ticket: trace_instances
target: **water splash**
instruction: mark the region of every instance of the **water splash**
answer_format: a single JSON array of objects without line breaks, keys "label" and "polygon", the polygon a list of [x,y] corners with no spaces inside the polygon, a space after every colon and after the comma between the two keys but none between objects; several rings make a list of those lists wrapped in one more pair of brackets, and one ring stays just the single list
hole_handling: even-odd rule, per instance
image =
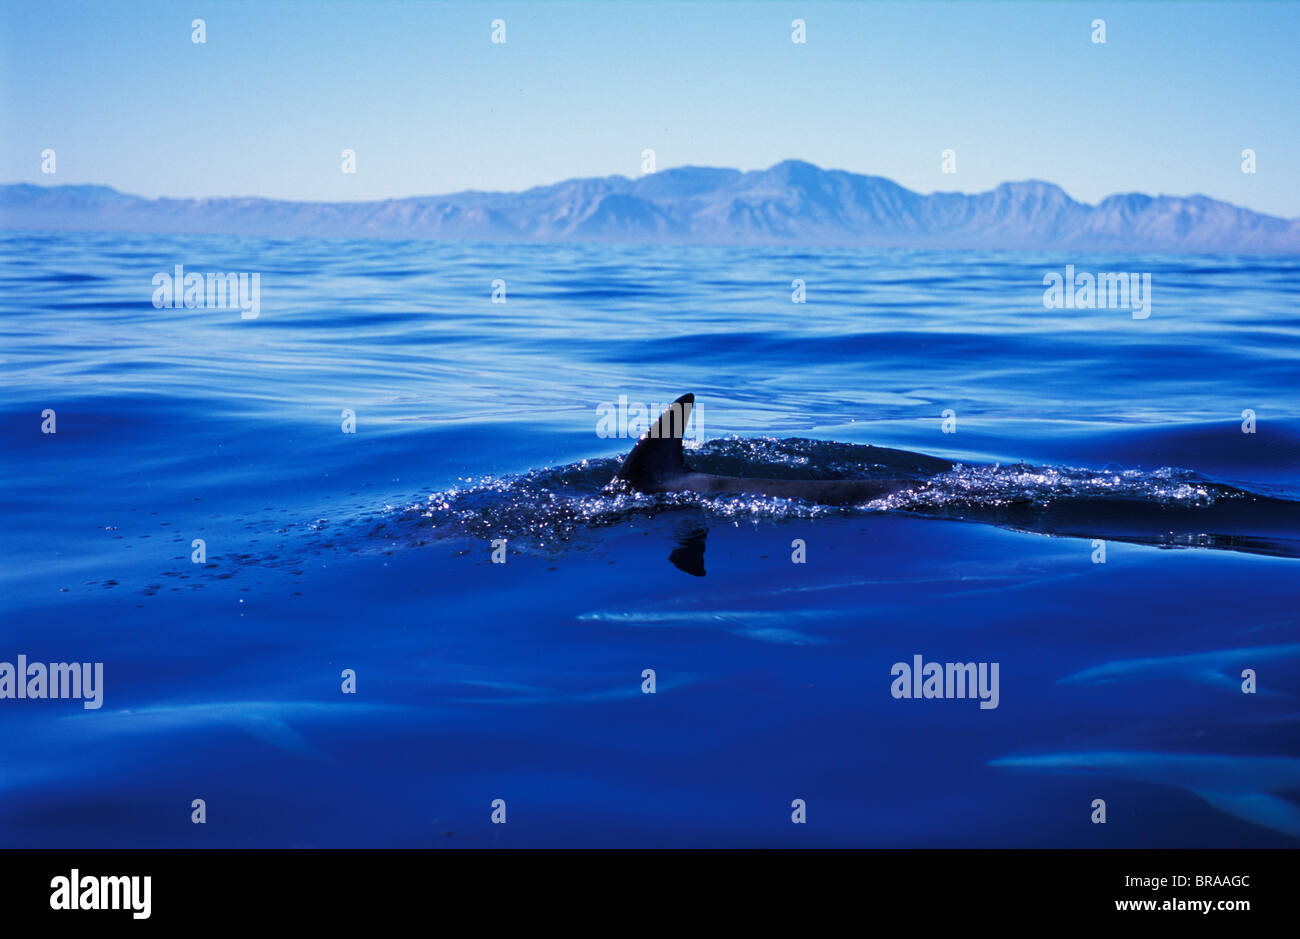
[{"label": "water splash", "polygon": [[1136,499],[1158,504],[1189,506],[1209,506],[1220,499],[1244,496],[1244,492],[1212,483],[1189,471],[1166,467],[1152,471],[1132,470],[1099,470],[1069,467],[1039,467],[1021,463],[1013,465],[970,466],[961,464],[918,487],[901,490],[873,501],[869,506],[874,509],[919,511],[966,506],[1001,506],[1020,503],[1046,503],[1061,499]]}]

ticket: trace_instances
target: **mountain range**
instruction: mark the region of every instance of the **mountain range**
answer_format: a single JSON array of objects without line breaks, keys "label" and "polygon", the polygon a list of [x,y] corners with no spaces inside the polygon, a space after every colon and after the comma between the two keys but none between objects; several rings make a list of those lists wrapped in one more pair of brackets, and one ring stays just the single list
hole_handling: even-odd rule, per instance
[{"label": "mountain range", "polygon": [[923,196],[884,178],[822,168],[792,159],[758,171],[683,166],[631,179],[619,176],[575,179],[514,193],[474,191],[368,202],[294,202],[259,198],[147,199],[98,185],[0,185],[0,227],[19,229],[413,238],[448,240],[577,241],[1011,249],[1300,253],[1300,221],[1260,214],[1203,196],[1111,195],[1094,206],[1074,201],[1059,186],[1040,181],[1006,183],[981,194],[938,192]]}]

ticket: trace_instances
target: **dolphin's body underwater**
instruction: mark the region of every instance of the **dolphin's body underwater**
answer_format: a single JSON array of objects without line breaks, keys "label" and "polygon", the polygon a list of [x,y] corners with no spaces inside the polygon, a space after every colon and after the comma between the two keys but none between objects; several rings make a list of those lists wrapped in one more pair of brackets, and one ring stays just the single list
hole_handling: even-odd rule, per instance
[{"label": "dolphin's body underwater", "polygon": [[[1199,681],[1239,692],[1242,678],[1239,671],[1242,667],[1264,662],[1277,663],[1284,667],[1288,662],[1300,661],[1300,644],[1283,645],[1241,648],[1176,656],[1141,658],[1114,661],[1080,671],[1058,680],[1058,684],[1099,685],[1123,680],[1184,679]],[[1269,689],[1261,689],[1258,693],[1279,693]]]},{"label": "dolphin's body underwater", "polygon": [[686,464],[683,453],[683,436],[694,402],[693,394],[687,393],[672,403],[627,456],[616,476],[641,492],[751,493],[835,505],[858,505],[914,484],[905,480],[869,480],[863,479],[825,480],[771,479],[713,475],[694,471]]},{"label": "dolphin's body underwater", "polygon": [[1096,751],[1007,757],[990,761],[989,766],[1068,775],[1084,775],[1132,779],[1144,782],[1176,787],[1191,791],[1216,808],[1239,819],[1300,839],[1300,807],[1280,795],[1300,791],[1300,760],[1292,757],[1113,751]]},{"label": "dolphin's body underwater", "polygon": [[171,732],[195,733],[207,728],[226,726],[239,728],[257,740],[282,750],[315,759],[327,758],[308,742],[294,724],[308,722],[323,722],[331,726],[344,719],[391,721],[396,714],[417,713],[415,709],[400,705],[330,703],[310,701],[220,701],[183,705],[164,705],[72,715],[58,719],[59,729],[79,739],[100,739],[134,734],[155,735]]}]

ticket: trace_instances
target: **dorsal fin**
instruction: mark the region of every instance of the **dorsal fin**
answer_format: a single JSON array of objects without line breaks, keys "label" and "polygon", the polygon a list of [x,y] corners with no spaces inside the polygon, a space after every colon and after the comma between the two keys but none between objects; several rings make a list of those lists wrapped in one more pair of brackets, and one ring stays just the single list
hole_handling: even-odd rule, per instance
[{"label": "dorsal fin", "polygon": [[666,482],[691,471],[684,461],[682,439],[693,408],[694,396],[688,392],[669,405],[625,459],[617,475],[640,491],[653,492],[664,488]]}]

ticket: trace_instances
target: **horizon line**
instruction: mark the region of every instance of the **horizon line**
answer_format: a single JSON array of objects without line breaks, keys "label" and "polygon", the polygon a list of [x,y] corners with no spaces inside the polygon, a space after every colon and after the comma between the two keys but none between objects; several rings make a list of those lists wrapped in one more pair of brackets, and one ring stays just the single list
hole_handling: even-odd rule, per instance
[{"label": "horizon line", "polygon": [[740,176],[767,173],[786,164],[803,164],[823,173],[837,173],[864,178],[882,180],[905,191],[921,196],[948,195],[975,196],[993,192],[1005,186],[1040,184],[1059,190],[1070,202],[1094,209],[1111,198],[1136,195],[1152,199],[1200,199],[1234,207],[1260,216],[1289,221],[1300,221],[1300,215],[1292,217],[1260,211],[1200,193],[1180,195],[1166,193],[1152,194],[1136,190],[1110,193],[1095,203],[1084,202],[1075,198],[1060,184],[1036,177],[1020,180],[1006,180],[989,189],[970,191],[939,189],[923,192],[911,189],[888,177],[838,168],[825,168],[800,158],[787,158],[763,169],[744,170],[732,167],[685,164],[635,176],[616,173],[590,176],[573,176],[516,190],[496,189],[464,189],[441,193],[424,193],[373,199],[341,200],[319,199],[295,199],[257,195],[193,196],[145,196],[119,189],[108,183],[41,183],[24,181],[0,182],[0,187],[28,186],[40,189],[83,187],[107,189],[118,194],[149,202],[184,201],[256,200],[298,205],[318,204],[361,205],[472,195],[519,195],[576,181],[617,179],[631,183],[653,176],[689,170],[711,170],[734,173]]}]

